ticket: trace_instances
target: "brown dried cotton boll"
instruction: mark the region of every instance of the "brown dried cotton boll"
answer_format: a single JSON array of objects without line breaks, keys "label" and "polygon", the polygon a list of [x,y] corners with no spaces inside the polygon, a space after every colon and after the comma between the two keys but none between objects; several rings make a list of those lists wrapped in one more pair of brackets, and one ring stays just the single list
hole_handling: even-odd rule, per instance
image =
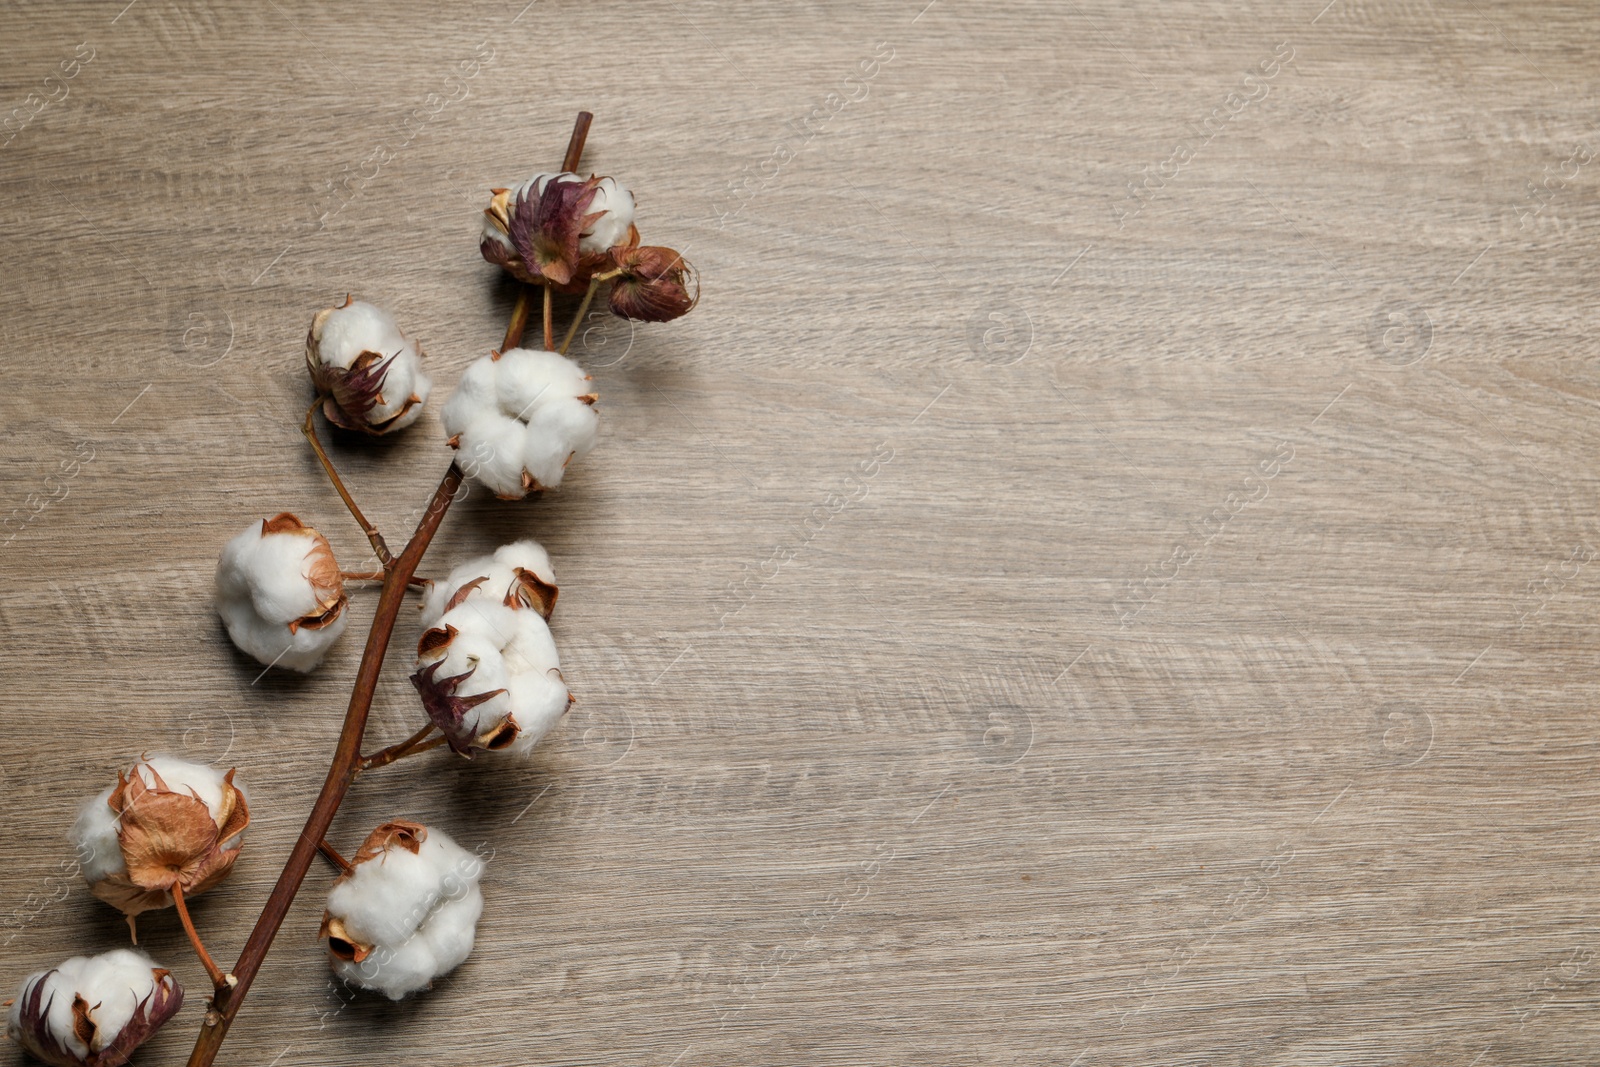
[{"label": "brown dried cotton boll", "polygon": [[597,268],[605,267],[607,251],[639,242],[633,225],[634,195],[612,178],[595,176],[585,179],[571,172],[536,175],[513,190],[496,189],[486,215],[479,249],[486,260],[498,264],[519,279],[530,284],[548,284],[563,291],[582,291]]},{"label": "brown dried cotton boll", "polygon": [[674,250],[656,245],[613,250],[612,259],[621,274],[614,280],[608,306],[619,317],[641,321],[664,322],[684,315],[696,305],[700,293],[698,272]]},{"label": "brown dried cotton boll", "polygon": [[234,771],[157,755],[142,761],[126,773],[119,772],[117,783],[87,802],[74,827],[73,838],[82,861],[82,872],[93,894],[125,913],[132,929],[134,918],[144,911],[172,906],[175,886],[187,899],[213,886],[229,873],[238,855],[250,816],[244,793],[234,783]]}]

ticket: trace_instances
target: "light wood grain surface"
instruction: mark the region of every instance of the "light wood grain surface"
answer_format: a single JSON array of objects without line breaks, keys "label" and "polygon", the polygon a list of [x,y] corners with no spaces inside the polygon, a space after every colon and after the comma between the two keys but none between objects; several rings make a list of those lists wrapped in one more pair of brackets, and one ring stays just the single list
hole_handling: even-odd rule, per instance
[{"label": "light wood grain surface", "polygon": [[[320,786],[374,598],[358,598],[352,631],[314,676],[266,673],[231,649],[209,605],[219,546],[249,521],[288,508],[325,529],[348,562],[368,551],[300,439],[302,337],[313,311],[352,292],[397,312],[445,391],[502,332],[513,291],[475,251],[486,191],[556,163],[577,110],[596,113],[585,166],[630,181],[646,240],[686,249],[705,279],[701,307],[669,326],[595,325],[578,347],[601,392],[602,443],[547,500],[510,506],[475,495],[450,515],[423,571],[523,535],[551,549],[562,591],[554,628],[577,706],[528,766],[479,766],[439,753],[361,779],[335,826],[344,847],[385,817],[419,818],[492,855],[476,954],[430,993],[398,1006],[334,986],[315,937],[327,871],[315,868],[221,1057],[228,1064],[1050,1064],[1578,1064],[1600,1060],[1596,696],[1596,227],[1600,222],[1598,9],[1586,2],[976,3],[971,0],[806,4],[483,2],[376,7],[108,0],[5,7],[0,190],[3,516],[0,985],[70,954],[125,944],[122,922],[73,878],[65,832],[80,801],[141,750],[239,765],[256,821],[234,877],[195,905],[219,956],[233,958]],[[447,461],[435,403],[398,440],[335,450],[368,514],[401,538]],[[418,723],[404,620],[373,716],[374,739],[397,741]],[[205,981],[169,912],[144,922],[145,944],[198,993]],[[198,994],[137,1062],[181,1063],[203,1011]]]}]

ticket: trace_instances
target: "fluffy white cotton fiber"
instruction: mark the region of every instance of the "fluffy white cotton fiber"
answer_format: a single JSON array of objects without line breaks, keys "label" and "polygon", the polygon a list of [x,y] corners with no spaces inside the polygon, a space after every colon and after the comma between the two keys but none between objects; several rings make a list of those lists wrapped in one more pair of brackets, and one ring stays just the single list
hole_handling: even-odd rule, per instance
[{"label": "fluffy white cotton fiber", "polygon": [[497,356],[487,355],[469,366],[440,416],[464,472],[503,498],[518,499],[531,490],[558,487],[570,458],[588,451],[596,440],[598,421],[590,379],[575,362],[555,352],[515,348]]},{"label": "fluffy white cotton fiber", "polygon": [[479,884],[485,861],[458,846],[440,830],[393,822],[375,832],[375,838],[391,827],[407,827],[404,833],[391,833],[388,841],[358,860],[352,872],[340,879],[329,893],[324,926],[330,937],[330,961],[335,973],[351,984],[397,999],[428,987],[433,980],[460,965],[471,952],[483,903]]}]

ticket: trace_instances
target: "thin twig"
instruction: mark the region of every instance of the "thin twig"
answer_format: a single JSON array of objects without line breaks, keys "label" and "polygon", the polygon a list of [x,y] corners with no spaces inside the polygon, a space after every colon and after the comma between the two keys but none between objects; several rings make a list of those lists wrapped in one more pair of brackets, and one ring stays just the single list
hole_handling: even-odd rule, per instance
[{"label": "thin twig", "polygon": [[343,874],[349,874],[353,869],[352,864],[347,860],[324,838],[318,842],[318,851]]},{"label": "thin twig", "polygon": [[220,990],[229,987],[228,979],[207,951],[193,922],[184,900],[181,884],[174,883],[171,892],[181,923],[193,946],[202,964],[216,988]]},{"label": "thin twig", "polygon": [[375,754],[371,763],[366,769],[384,766],[402,759],[429,751],[447,743],[448,737],[440,736],[414,746],[400,753],[390,756],[382,752]]},{"label": "thin twig", "polygon": [[554,351],[553,320],[553,292],[549,285],[545,285],[543,293],[543,325],[544,347],[546,351]]},{"label": "thin twig", "polygon": [[[386,576],[383,572],[347,572],[341,572],[341,578],[345,581],[383,581]],[[414,576],[410,580],[411,585],[421,587],[429,584],[429,580]]]},{"label": "thin twig", "polygon": [[362,770],[386,765],[413,753],[437,727],[430,723],[405,740],[381,750],[368,757],[363,757],[360,764]]},{"label": "thin twig", "polygon": [[560,354],[565,355],[569,348],[581,325],[601,281],[600,276],[593,276],[591,280],[581,303],[559,349]]},{"label": "thin twig", "polygon": [[311,445],[336,490],[357,522],[365,532],[381,563],[387,568],[394,561],[384,540],[374,525],[367,520],[354,501],[321,444],[315,429],[315,415],[325,398],[320,395],[308,409],[302,429],[303,433]]},{"label": "thin twig", "polygon": [[519,285],[518,293],[500,350],[503,353],[519,346],[528,320],[531,308],[532,287],[527,285]]},{"label": "thin twig", "polygon": [[593,118],[592,112],[582,111],[578,114],[561,167],[564,172],[576,172],[581,159],[589,128]]}]

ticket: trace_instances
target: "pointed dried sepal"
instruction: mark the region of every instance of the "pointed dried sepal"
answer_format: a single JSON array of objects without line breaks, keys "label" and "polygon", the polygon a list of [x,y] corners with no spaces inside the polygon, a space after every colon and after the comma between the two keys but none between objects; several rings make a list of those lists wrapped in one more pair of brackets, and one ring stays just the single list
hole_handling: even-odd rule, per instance
[{"label": "pointed dried sepal", "polygon": [[473,751],[503,747],[515,739],[517,728],[507,715],[477,732],[466,727],[467,713],[476,707],[506,692],[504,688],[464,697],[457,695],[457,688],[472,674],[472,670],[442,679],[435,676],[445,660],[440,659],[421,667],[411,677],[430,720],[441,730],[452,750],[470,758]]},{"label": "pointed dried sepal", "polygon": [[515,580],[504,599],[506,605],[514,608],[531,607],[547,620],[551,617],[559,591],[556,586],[543,580],[531,570],[518,566],[514,571]]},{"label": "pointed dried sepal", "polygon": [[[391,820],[380,825],[369,834],[351,860],[351,872],[360,865],[373,859],[386,850],[397,847],[417,855],[428,836],[428,830],[424,825],[406,820]],[[350,871],[340,876],[341,880],[350,877]]]},{"label": "pointed dried sepal", "polygon": [[[11,1008],[7,1028],[8,1037],[39,1059],[56,1067],[122,1067],[136,1048],[146,1041],[181,1007],[184,991],[170,971],[156,966],[143,954],[122,948],[96,957],[74,957],[56,968],[30,976]],[[69,1005],[64,1012],[56,1005]]]},{"label": "pointed dried sepal", "polygon": [[602,213],[589,211],[600,179],[579,180],[558,175],[545,182],[542,190],[520,194],[515,203],[508,228],[508,235],[525,271],[536,281],[565,286],[572,283],[580,268],[579,243],[584,231],[599,219]]},{"label": "pointed dried sepal", "polygon": [[334,958],[351,963],[360,963],[372,953],[374,946],[359,940],[348,932],[342,920],[332,916],[325,911],[319,932],[319,937],[328,942],[328,950]]},{"label": "pointed dried sepal", "polygon": [[316,314],[306,337],[305,360],[315,388],[326,397],[321,408],[327,420],[340,428],[373,436],[383,435],[414,422],[431,388],[431,381],[421,368],[421,349],[401,332],[392,315],[374,306],[348,300],[344,306],[323,309]]},{"label": "pointed dried sepal", "polygon": [[250,822],[244,794],[233,784],[234,769],[222,777],[215,811],[192,789],[171,789],[153,765],[145,762],[126,775],[119,772],[118,783],[106,802],[117,819],[116,839],[123,863],[121,868],[91,883],[92,894],[120,909],[130,919],[145,911],[172,905],[172,887],[180,887],[186,899],[209,889],[229,873],[242,847],[241,835]]},{"label": "pointed dried sepal", "polygon": [[526,283],[551,286],[563,292],[581,293],[592,274],[608,265],[607,253],[615,247],[637,244],[638,238],[632,223],[634,206],[632,193],[612,178],[565,173],[536,175],[513,189],[495,189],[485,215],[479,249],[485,259],[500,266]]},{"label": "pointed dried sepal", "polygon": [[700,292],[698,272],[673,249],[656,246],[613,249],[612,259],[616,269],[623,272],[613,283],[608,303],[613,313],[627,319],[657,322],[669,321],[685,314],[697,304]]}]

